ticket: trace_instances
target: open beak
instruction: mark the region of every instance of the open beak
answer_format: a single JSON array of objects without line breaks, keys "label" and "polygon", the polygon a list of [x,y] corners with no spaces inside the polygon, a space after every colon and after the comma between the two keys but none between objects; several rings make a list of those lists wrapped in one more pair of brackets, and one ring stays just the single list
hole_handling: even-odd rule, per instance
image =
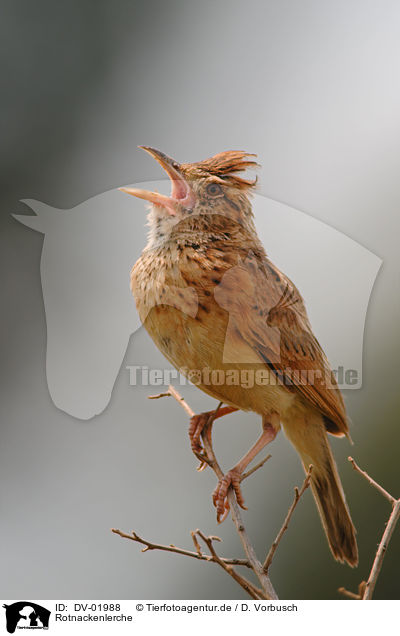
[{"label": "open beak", "polygon": [[164,207],[172,216],[176,215],[178,205],[182,206],[187,209],[191,209],[194,205],[195,201],[195,195],[184,177],[180,166],[177,162],[160,151],[151,147],[143,146],[138,146],[147,152],[159,162],[168,175],[171,181],[171,194],[168,196],[155,192],[134,188],[118,188],[122,191],[126,193],[148,201],[156,205]]}]

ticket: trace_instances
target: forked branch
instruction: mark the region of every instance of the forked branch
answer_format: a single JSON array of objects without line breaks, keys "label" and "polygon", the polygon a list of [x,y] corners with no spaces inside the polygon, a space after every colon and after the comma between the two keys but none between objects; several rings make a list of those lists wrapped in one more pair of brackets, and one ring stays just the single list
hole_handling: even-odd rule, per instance
[{"label": "forked branch", "polygon": [[[141,537],[134,531],[130,534],[114,528],[112,532],[123,538],[131,540],[144,546],[143,552],[154,550],[170,552],[210,563],[216,563],[230,576],[254,599],[278,600],[278,598],[269,576],[269,570],[276,551],[289,526],[293,514],[302,496],[310,485],[313,466],[311,464],[300,489],[296,488],[294,498],[283,523],[262,565],[259,560],[245,528],[239,506],[232,488],[229,489],[227,496],[232,519],[243,546],[247,559],[219,557],[214,544],[221,541],[220,537],[206,535],[199,529],[191,532],[195,551],[177,547],[173,544],[167,545],[153,543]],[[393,508],[379,544],[368,579],[359,584],[357,594],[342,587],[337,590],[349,599],[368,600],[372,598],[388,545],[400,516],[400,499],[396,499],[357,465],[353,458],[349,457],[354,469],[388,500]],[[210,432],[213,421],[221,405],[220,404],[209,420],[201,435],[205,452],[197,455],[200,461],[199,471],[208,465],[220,480],[224,475],[217,460],[212,445]],[[166,397],[173,397],[191,418],[196,414],[173,386],[169,386],[168,391],[149,397],[155,399]],[[259,588],[237,571],[234,566],[250,569],[259,581]],[[241,476],[242,481],[261,468],[270,457],[269,455]],[[200,542],[204,544],[208,552],[204,554],[204,549]]]},{"label": "forked branch", "polygon": [[[310,484],[311,472],[311,466],[300,489],[296,488],[294,500],[287,514],[284,522],[268,554],[264,564],[259,561],[244,525],[240,509],[232,488],[229,489],[227,496],[232,519],[246,555],[246,559],[219,557],[214,544],[222,540],[217,537],[207,536],[197,529],[191,533],[195,552],[171,545],[156,544],[142,538],[135,532],[128,534],[117,529],[111,529],[114,533],[143,545],[143,551],[158,550],[171,552],[199,560],[218,564],[231,577],[254,599],[278,600],[278,598],[268,574],[268,570],[278,546],[288,526],[299,500]],[[220,406],[211,417],[202,433],[204,453],[198,455],[201,470],[208,465],[214,472],[219,480],[223,477],[223,472],[216,458],[209,433],[214,418]],[[170,396],[176,400],[189,416],[193,417],[195,413],[184,399],[173,386],[169,386],[168,391],[154,396],[150,396],[151,400]],[[233,566],[242,566],[251,570],[259,581],[260,587],[256,586],[236,570]],[[270,457],[270,454],[252,468],[242,475],[242,481],[247,478],[264,465]],[[205,544],[209,554],[204,554],[199,539]]]},{"label": "forked branch", "polygon": [[[137,533],[133,531],[129,534],[118,529],[112,528],[112,532],[124,538],[129,539],[146,547],[142,548],[142,552],[153,550],[172,552],[200,560],[211,562],[215,560],[212,555],[203,554],[197,539],[195,544],[196,552],[191,551],[177,547],[173,544],[167,545],[153,543],[137,535]],[[219,560],[223,561],[225,565],[239,565],[250,568],[252,567],[247,559],[225,558],[219,557]],[[220,537],[210,536],[209,539],[213,541],[221,541]],[[191,533],[193,541],[195,541],[195,535],[200,533],[196,530]]]},{"label": "forked branch", "polygon": [[397,523],[400,517],[400,499],[396,499],[379,484],[365,471],[360,468],[352,457],[348,458],[355,471],[359,473],[365,480],[377,490],[391,503],[392,511],[377,549],[370,573],[367,581],[362,581],[359,585],[358,594],[352,592],[341,586],[338,591],[349,598],[360,600],[371,600],[373,596],[374,590],[383,564],[383,560],[389,543]]},{"label": "forked branch", "polygon": [[311,476],[313,467],[314,466],[310,465],[302,486],[300,490],[296,487],[295,492],[293,503],[290,507],[286,517],[282,526],[276,538],[272,544],[263,566],[265,572],[268,572],[277,548],[283,536],[287,530],[289,526],[290,521],[294,511],[300,499],[309,486],[310,484]]}]

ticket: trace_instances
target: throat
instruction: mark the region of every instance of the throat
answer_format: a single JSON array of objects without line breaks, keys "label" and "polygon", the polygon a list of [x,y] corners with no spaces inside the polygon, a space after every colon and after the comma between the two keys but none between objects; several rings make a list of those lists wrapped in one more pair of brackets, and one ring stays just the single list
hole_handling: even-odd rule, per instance
[{"label": "throat", "polygon": [[146,249],[153,249],[161,246],[170,239],[173,229],[177,222],[176,217],[171,216],[168,212],[158,206],[151,206],[148,215],[148,222],[147,224],[149,228],[147,246],[146,244]]}]

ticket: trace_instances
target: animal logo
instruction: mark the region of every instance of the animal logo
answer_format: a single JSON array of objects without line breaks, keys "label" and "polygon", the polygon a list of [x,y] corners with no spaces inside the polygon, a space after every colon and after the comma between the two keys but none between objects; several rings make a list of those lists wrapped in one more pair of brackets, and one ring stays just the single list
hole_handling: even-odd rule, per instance
[{"label": "animal logo", "polygon": [[[44,234],[40,270],[47,327],[46,373],[49,391],[53,401],[58,408],[79,419],[89,419],[101,413],[107,406],[130,339],[141,326],[129,286],[130,270],[138,258],[146,242],[143,229],[143,202],[123,195],[117,188],[96,196],[70,209],[59,209],[35,200],[23,201],[36,215],[13,215],[20,223]],[[346,388],[359,388],[362,383],[362,352],[364,325],[371,291],[382,260],[342,233],[306,214],[256,193],[252,202],[257,232],[262,242],[270,247],[269,257],[301,288],[315,332],[335,369],[340,368],[356,370],[356,380]],[[189,291],[181,307],[188,312],[196,312],[197,298]],[[169,189],[168,181],[140,183],[144,189]],[[216,293],[216,300],[223,306],[228,277]],[[323,271],[314,264],[323,261]],[[171,298],[176,298],[175,290],[169,290]],[[230,275],[240,274],[240,268]],[[133,356],[135,349],[135,340],[133,336]]]},{"label": "animal logo", "polygon": [[3,606],[6,611],[6,627],[8,632],[13,634],[17,628],[24,629],[30,628],[33,629],[48,629],[51,612],[47,609],[37,604],[30,601],[20,601],[9,605],[5,604]]}]

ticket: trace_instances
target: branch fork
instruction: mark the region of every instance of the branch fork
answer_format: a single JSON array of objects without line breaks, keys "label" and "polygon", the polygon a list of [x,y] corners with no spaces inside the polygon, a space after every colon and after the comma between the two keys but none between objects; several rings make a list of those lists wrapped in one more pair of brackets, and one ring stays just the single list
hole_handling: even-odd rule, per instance
[{"label": "branch fork", "polygon": [[352,592],[343,587],[339,588],[338,591],[345,596],[354,600],[371,600],[373,596],[374,590],[383,564],[383,560],[390,540],[393,534],[396,525],[400,517],[400,499],[396,499],[371,477],[368,473],[360,468],[352,457],[348,457],[349,462],[351,463],[354,469],[358,473],[383,496],[388,500],[392,507],[392,511],[379,544],[372,566],[369,576],[367,581],[363,581],[359,584],[358,593]]},{"label": "branch fork", "polygon": [[[310,484],[312,467],[311,465],[305,479],[300,489],[296,488],[293,502],[279,531],[263,563],[258,558],[245,528],[241,512],[232,488],[228,492],[227,497],[233,523],[241,541],[246,557],[245,559],[220,557],[216,550],[215,543],[221,543],[221,538],[214,536],[207,536],[199,529],[191,532],[192,539],[195,551],[179,548],[172,544],[168,545],[156,544],[142,538],[133,530],[130,535],[115,528],[111,531],[123,538],[129,539],[144,546],[143,552],[154,550],[171,552],[199,560],[217,564],[230,576],[254,599],[279,600],[269,576],[269,570],[276,551],[288,527],[294,511],[300,499]],[[209,419],[201,434],[205,452],[197,454],[200,464],[197,470],[203,470],[208,466],[212,469],[219,480],[225,476],[216,458],[211,441],[210,428],[221,404]],[[191,418],[196,414],[173,386],[169,386],[168,391],[157,395],[149,396],[150,400],[172,396]],[[234,566],[244,567],[252,571],[260,586],[258,586],[240,574]],[[246,479],[265,464],[272,455],[268,455],[241,476],[241,481]],[[209,553],[204,553],[203,544]]]},{"label": "branch fork", "polygon": [[[230,576],[254,599],[277,600],[278,597],[269,576],[269,571],[277,549],[288,528],[294,512],[301,498],[310,485],[313,468],[311,464],[301,487],[294,489],[294,498],[283,523],[262,564],[258,558],[244,525],[241,512],[231,486],[228,491],[227,497],[233,523],[241,541],[246,558],[228,558],[219,556],[215,544],[222,541],[218,536],[208,536],[198,529],[191,532],[194,551],[177,547],[173,544],[167,545],[153,543],[141,537],[134,530],[129,534],[113,527],[112,532],[123,538],[131,540],[142,545],[142,552],[154,550],[170,552],[210,563],[216,563]],[[342,587],[337,590],[348,598],[355,600],[368,600],[372,598],[388,545],[400,516],[400,499],[396,499],[357,465],[353,458],[348,457],[355,471],[391,503],[392,511],[379,544],[368,579],[359,584],[357,593]],[[224,476],[214,452],[211,439],[211,426],[222,404],[219,404],[217,408],[211,415],[201,434],[204,452],[195,454],[201,462],[197,469],[201,471],[208,466],[212,469],[219,480]],[[169,386],[168,391],[148,397],[151,399],[157,399],[172,396],[191,418],[196,414],[173,386]],[[259,469],[270,459],[271,455],[267,456],[241,476],[241,482]],[[237,567],[250,569],[260,585],[256,585],[237,571]]]}]

